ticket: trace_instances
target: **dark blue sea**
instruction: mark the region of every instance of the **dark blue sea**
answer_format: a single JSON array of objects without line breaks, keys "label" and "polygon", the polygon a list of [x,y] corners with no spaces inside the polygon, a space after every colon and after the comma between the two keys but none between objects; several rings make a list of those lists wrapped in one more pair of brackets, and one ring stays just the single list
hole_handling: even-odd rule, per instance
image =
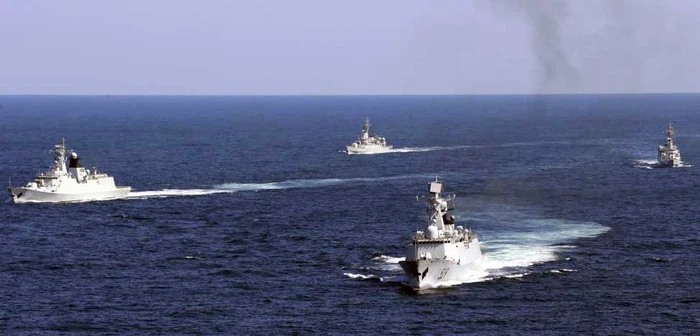
[{"label": "dark blue sea", "polygon": [[[603,335],[621,334],[698,335],[700,328],[700,95],[564,95],[556,96],[248,97],[0,96],[0,179],[22,186],[51,165],[50,149],[63,137],[88,167],[96,166],[133,190],[130,199],[76,204],[12,204],[7,193],[0,205],[0,333],[10,335],[346,334]],[[398,264],[411,233],[423,224],[424,205],[415,199],[437,175],[457,198],[457,222],[479,233],[488,275],[465,283],[415,294],[399,285],[402,272]],[[643,163],[654,159],[668,120],[676,123],[678,145],[689,168],[648,170]],[[375,155],[346,155],[343,147],[357,138],[364,117],[371,117],[374,131],[395,146],[394,152]]]}]

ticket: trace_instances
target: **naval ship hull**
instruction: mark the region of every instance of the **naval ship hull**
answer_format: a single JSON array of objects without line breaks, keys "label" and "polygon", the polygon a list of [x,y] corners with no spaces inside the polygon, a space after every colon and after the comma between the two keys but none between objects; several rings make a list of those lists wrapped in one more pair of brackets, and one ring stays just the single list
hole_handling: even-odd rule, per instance
[{"label": "naval ship hull", "polygon": [[62,193],[50,192],[21,187],[15,187],[11,188],[8,188],[12,196],[13,203],[50,203],[73,202],[83,202],[92,201],[111,200],[123,198],[127,197],[132,187],[117,187],[114,189],[81,193]]},{"label": "naval ship hull", "polygon": [[373,154],[389,152],[394,146],[388,145],[390,146],[367,145],[368,146],[358,147],[346,146],[348,154]]},{"label": "naval ship hull", "polygon": [[479,246],[478,240],[475,239],[464,249],[460,252],[459,260],[456,261],[451,259],[438,257],[429,259],[408,260],[399,262],[407,276],[407,280],[402,284],[416,291],[423,289],[436,288],[467,280],[482,272],[481,262],[483,258]]},{"label": "naval ship hull", "polygon": [[657,163],[652,163],[650,166],[653,168],[681,168],[685,166],[681,163],[667,162],[655,162]]}]

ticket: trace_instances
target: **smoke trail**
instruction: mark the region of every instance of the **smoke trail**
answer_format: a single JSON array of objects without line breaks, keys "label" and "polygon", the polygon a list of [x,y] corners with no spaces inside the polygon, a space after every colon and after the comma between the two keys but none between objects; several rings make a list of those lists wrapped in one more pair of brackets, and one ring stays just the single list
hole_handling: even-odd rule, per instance
[{"label": "smoke trail", "polygon": [[523,22],[530,37],[531,53],[537,63],[538,70],[535,81],[535,93],[594,93],[696,92],[698,85],[690,79],[689,73],[697,74],[700,70],[696,55],[700,49],[698,41],[695,16],[697,9],[694,2],[681,0],[669,2],[634,0],[590,0],[586,1],[564,0],[497,0],[489,2],[488,9],[510,27],[517,27]]},{"label": "smoke trail", "polygon": [[566,20],[569,10],[567,3],[563,0],[541,1],[498,0],[491,3],[513,14],[523,16],[531,34],[531,44],[542,75],[537,80],[537,93],[550,93],[566,91],[575,91],[579,86],[580,74],[577,68],[573,65],[565,47],[562,35],[562,22]]}]

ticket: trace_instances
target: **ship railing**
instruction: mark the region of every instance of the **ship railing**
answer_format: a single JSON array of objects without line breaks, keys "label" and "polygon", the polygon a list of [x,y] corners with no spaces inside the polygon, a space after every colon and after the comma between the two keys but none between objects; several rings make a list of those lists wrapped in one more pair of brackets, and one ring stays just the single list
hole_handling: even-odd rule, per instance
[{"label": "ship railing", "polygon": [[437,238],[431,239],[427,238],[414,240],[413,242],[418,244],[431,243],[452,243],[457,241],[453,239],[441,237],[442,238]]}]

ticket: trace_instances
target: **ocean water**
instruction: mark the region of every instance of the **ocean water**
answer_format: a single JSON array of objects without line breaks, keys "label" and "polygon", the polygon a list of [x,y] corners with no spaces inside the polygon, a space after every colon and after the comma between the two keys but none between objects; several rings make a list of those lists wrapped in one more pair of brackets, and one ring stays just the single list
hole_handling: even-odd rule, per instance
[{"label": "ocean water", "polygon": [[[0,204],[0,333],[15,335],[44,334],[385,334],[390,335],[425,334],[530,335],[559,334],[699,334],[700,322],[700,95],[328,97],[124,97],[0,96],[0,177],[21,186],[52,164],[49,151],[63,136],[87,166],[96,166],[135,190],[127,200],[76,204],[12,204],[7,196]],[[451,286],[415,294],[401,287],[400,261],[410,233],[422,224],[424,205],[414,200],[437,174],[457,197],[457,222],[478,232],[486,256],[483,273]],[[678,169],[646,169],[638,163],[654,159],[667,120],[673,120],[678,131],[677,142],[686,162],[697,167]],[[348,155],[342,149],[359,135],[361,121],[369,115],[376,131],[396,147],[390,154]]]}]

